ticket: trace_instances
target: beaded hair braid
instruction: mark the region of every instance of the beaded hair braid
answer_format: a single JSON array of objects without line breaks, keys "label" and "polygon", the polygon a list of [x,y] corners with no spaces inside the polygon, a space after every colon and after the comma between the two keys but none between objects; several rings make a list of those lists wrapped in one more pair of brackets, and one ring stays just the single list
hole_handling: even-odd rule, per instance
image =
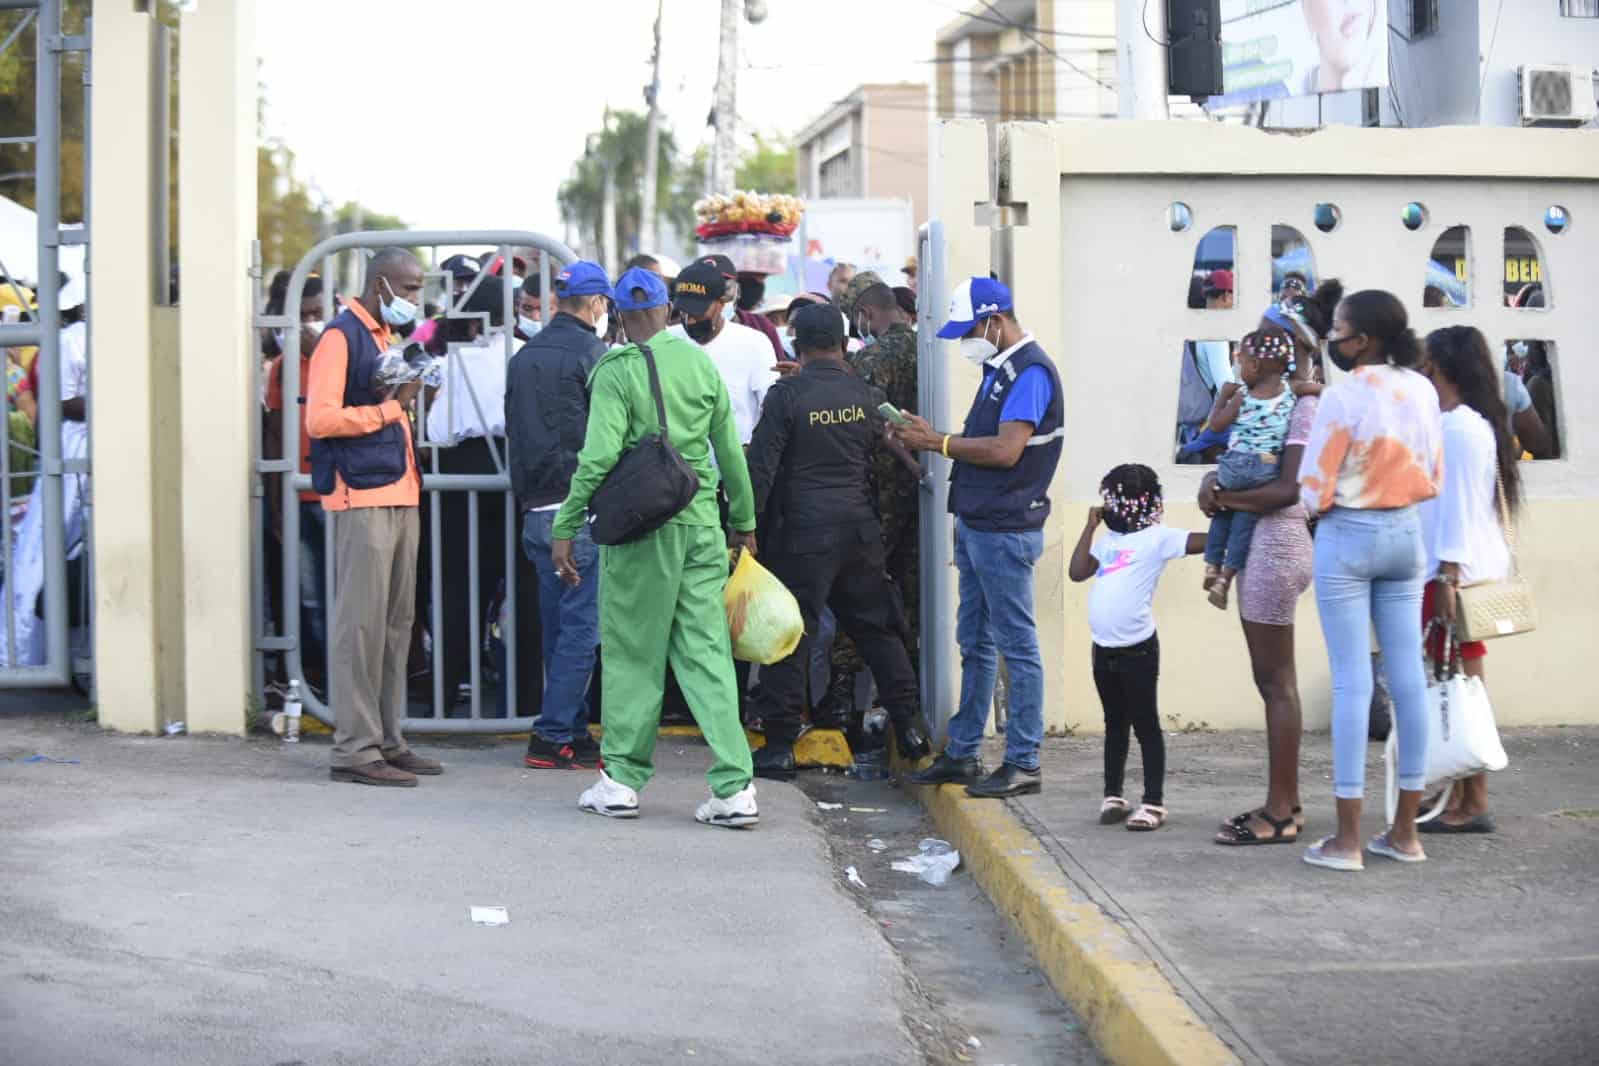
[{"label": "beaded hair braid", "polygon": [[1158,477],[1152,469],[1141,464],[1126,464],[1111,470],[1101,483],[1100,492],[1107,526],[1115,532],[1128,533],[1136,532],[1162,522],[1164,512],[1164,504]]}]

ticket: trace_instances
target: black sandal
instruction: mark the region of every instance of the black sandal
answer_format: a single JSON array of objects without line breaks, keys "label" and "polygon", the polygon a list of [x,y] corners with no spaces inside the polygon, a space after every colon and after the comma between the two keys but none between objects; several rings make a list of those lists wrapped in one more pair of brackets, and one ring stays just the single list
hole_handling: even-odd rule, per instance
[{"label": "black sandal", "polygon": [[[1225,832],[1229,826],[1246,825],[1250,819],[1258,817],[1262,820],[1269,823],[1273,821],[1266,814],[1265,808],[1258,808],[1234,816],[1223,824],[1222,828]],[[1295,806],[1290,809],[1296,830],[1303,830],[1305,823],[1302,806]]]},{"label": "black sandal", "polygon": [[[1292,815],[1285,819],[1275,819],[1261,810],[1243,816],[1243,821],[1235,820],[1229,823],[1214,839],[1216,843],[1227,846],[1246,846],[1291,843],[1298,839],[1298,828]],[[1274,828],[1274,834],[1271,838],[1262,837],[1250,827],[1249,822],[1251,818],[1257,818]],[[1285,835],[1288,827],[1295,827],[1295,833],[1292,837]]]}]

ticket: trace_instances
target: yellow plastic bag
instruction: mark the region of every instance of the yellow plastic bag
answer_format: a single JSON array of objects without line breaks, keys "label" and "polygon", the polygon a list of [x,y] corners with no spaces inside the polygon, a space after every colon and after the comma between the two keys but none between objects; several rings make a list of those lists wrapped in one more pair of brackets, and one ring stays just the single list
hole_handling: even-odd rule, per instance
[{"label": "yellow plastic bag", "polygon": [[773,664],[791,655],[798,645],[803,634],[803,620],[797,601],[784,584],[757,562],[751,552],[737,552],[737,562],[723,594],[735,659],[765,665]]}]

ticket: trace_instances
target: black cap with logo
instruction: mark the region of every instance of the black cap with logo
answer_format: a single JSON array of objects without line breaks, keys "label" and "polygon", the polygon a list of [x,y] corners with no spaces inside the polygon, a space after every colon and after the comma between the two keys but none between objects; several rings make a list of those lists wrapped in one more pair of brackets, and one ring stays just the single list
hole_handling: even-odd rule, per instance
[{"label": "black cap with logo", "polygon": [[715,265],[699,260],[682,270],[676,280],[672,301],[684,313],[697,318],[703,316],[712,304],[721,299],[726,293],[727,279]]}]

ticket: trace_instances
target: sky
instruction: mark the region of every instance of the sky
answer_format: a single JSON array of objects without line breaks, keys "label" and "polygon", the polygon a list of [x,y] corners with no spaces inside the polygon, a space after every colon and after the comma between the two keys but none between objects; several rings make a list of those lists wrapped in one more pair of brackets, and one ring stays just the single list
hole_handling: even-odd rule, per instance
[{"label": "sky", "polygon": [[[555,194],[590,133],[600,127],[605,107],[643,110],[656,0],[385,0],[264,0],[256,5],[267,132],[295,150],[299,174],[337,203],[357,198],[373,210],[398,215],[414,228],[517,228],[563,235]],[[959,0],[767,0],[769,16],[761,25],[741,25],[742,62],[738,80],[741,133],[793,134],[862,82],[932,81],[935,31],[959,14]],[[665,0],[662,64],[662,115],[686,151],[705,140],[717,65],[719,0]],[[379,138],[396,146],[375,152]]]}]

